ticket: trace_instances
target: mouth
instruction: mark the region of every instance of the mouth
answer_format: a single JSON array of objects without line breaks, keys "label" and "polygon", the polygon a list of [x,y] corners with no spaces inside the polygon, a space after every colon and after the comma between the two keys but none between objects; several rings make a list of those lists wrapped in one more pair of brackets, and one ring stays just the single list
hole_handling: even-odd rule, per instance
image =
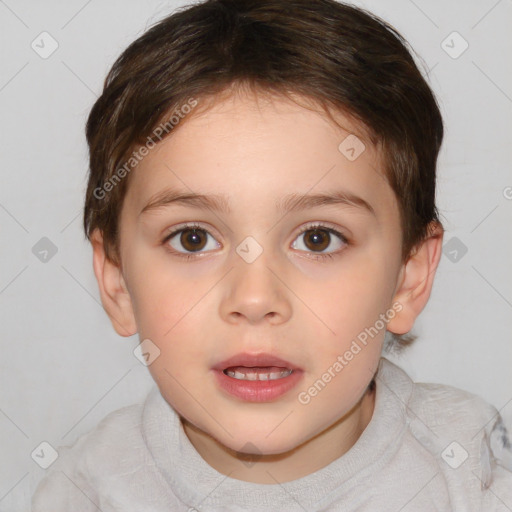
[{"label": "mouth", "polygon": [[240,353],[217,364],[213,368],[219,388],[230,396],[246,402],[268,402],[277,400],[286,395],[304,378],[304,371],[294,364],[271,354],[256,354]]},{"label": "mouth", "polygon": [[287,377],[292,374],[294,370],[287,368],[271,366],[273,367],[256,367],[232,366],[223,370],[223,373],[228,376],[239,380],[258,381],[265,381],[282,379]]},{"label": "mouth", "polygon": [[224,372],[228,371],[237,375],[229,375],[237,378],[251,380],[256,380],[260,374],[266,380],[268,375],[270,379],[281,378],[281,373],[286,372],[301,371],[301,368],[290,362],[272,354],[264,353],[253,354],[247,353],[239,353],[216,364],[212,369]]}]

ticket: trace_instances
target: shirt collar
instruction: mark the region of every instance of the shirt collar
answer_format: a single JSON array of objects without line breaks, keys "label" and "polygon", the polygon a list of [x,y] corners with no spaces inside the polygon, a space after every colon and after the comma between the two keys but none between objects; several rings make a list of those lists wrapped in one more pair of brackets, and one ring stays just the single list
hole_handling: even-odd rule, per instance
[{"label": "shirt collar", "polygon": [[384,466],[399,448],[406,428],[406,408],[414,385],[406,373],[388,360],[381,357],[376,375],[376,391],[374,412],[371,420],[353,447],[342,456],[316,472],[292,481],[274,485],[251,483],[231,478],[217,471],[202,458],[187,437],[178,414],[165,400],[156,386],[149,393],[144,405],[142,430],[146,444],[158,468],[174,494],[191,508],[195,506],[214,510],[242,510],[245,505],[261,504],[261,510],[275,509],[281,503],[288,503],[295,498],[305,509],[328,505],[341,497],[347,487],[357,484],[354,480],[366,479]]}]

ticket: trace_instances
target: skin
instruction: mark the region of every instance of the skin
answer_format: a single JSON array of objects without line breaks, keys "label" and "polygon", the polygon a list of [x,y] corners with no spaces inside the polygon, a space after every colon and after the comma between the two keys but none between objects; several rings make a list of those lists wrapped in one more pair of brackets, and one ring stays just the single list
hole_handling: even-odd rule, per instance
[{"label": "skin", "polygon": [[[120,217],[120,267],[105,257],[100,231],[93,232],[94,268],[104,306],[117,332],[124,337],[138,332],[140,340],[149,339],[160,349],[160,356],[148,367],[166,401],[180,414],[186,434],[200,455],[216,470],[230,477],[257,483],[275,484],[300,478],[322,468],[350,450],[372,418],[376,394],[367,390],[379,362],[385,332],[383,328],[307,405],[299,402],[298,395],[309,388],[346,352],[357,335],[398,302],[402,309],[386,324],[389,331],[399,334],[408,332],[428,300],[441,252],[443,229],[438,225],[405,264],[400,259],[401,237],[397,199],[382,173],[379,149],[366,142],[366,150],[352,162],[337,148],[349,133],[358,133],[357,127],[339,113],[337,118],[347,130],[333,124],[324,113],[311,110],[279,96],[271,98],[245,93],[219,98],[211,108],[191,114],[145,157],[133,172]],[[239,352],[270,352],[299,366],[304,372],[298,387],[272,402],[250,403],[230,396],[217,386],[211,366]],[[331,205],[290,212],[278,212],[274,204],[286,195],[331,192],[341,188],[365,199],[374,209],[375,215],[352,205]],[[226,195],[232,212],[227,213],[175,203],[139,214],[152,197],[168,187],[189,192]],[[207,231],[200,254],[180,244],[180,234],[163,244],[166,234],[192,221]],[[348,244],[324,232],[320,239],[334,258],[316,259],[318,252],[305,231],[311,221],[336,229],[347,238]],[[264,251],[253,263],[247,263],[235,250],[248,235],[254,238]],[[253,464],[246,464],[241,453],[253,458]],[[178,252],[192,254],[191,260],[178,256]]]}]

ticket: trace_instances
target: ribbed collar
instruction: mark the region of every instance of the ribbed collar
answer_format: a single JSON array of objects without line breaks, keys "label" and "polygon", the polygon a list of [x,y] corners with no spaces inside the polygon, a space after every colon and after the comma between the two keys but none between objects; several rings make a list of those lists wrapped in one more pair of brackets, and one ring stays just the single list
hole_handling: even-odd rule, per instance
[{"label": "ribbed collar", "polygon": [[159,469],[175,495],[190,507],[198,506],[212,510],[243,510],[245,505],[255,511],[254,504],[260,504],[262,510],[295,500],[306,509],[325,507],[341,498],[346,490],[373,475],[395,454],[399,447],[406,428],[406,407],[414,385],[405,372],[385,358],[381,358],[377,372],[375,406],[372,419],[353,447],[342,456],[316,472],[295,480],[280,484],[255,484],[231,478],[217,471],[204,460],[192,445],[185,432],[179,416],[165,400],[156,385],[147,396],[143,412],[143,433],[147,446]]}]

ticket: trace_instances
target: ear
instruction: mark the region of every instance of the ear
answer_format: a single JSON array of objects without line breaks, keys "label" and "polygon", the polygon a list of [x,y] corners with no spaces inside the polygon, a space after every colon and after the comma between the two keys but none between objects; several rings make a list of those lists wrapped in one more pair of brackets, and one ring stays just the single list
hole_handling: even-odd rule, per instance
[{"label": "ear", "polygon": [[430,295],[436,271],[440,260],[444,230],[439,223],[434,222],[429,225],[429,234],[426,239],[419,243],[405,264],[401,268],[393,301],[401,304],[402,308],[387,324],[387,330],[396,334],[405,334],[411,330],[417,317],[426,305]]},{"label": "ear", "polygon": [[102,303],[105,310],[109,317],[114,328],[119,335],[126,337],[134,335],[138,331],[133,312],[131,299],[124,280],[120,266],[116,264],[106,257],[103,242],[103,237],[100,229],[95,229],[91,235],[91,241],[93,248],[93,263],[94,271],[98,284]]}]

